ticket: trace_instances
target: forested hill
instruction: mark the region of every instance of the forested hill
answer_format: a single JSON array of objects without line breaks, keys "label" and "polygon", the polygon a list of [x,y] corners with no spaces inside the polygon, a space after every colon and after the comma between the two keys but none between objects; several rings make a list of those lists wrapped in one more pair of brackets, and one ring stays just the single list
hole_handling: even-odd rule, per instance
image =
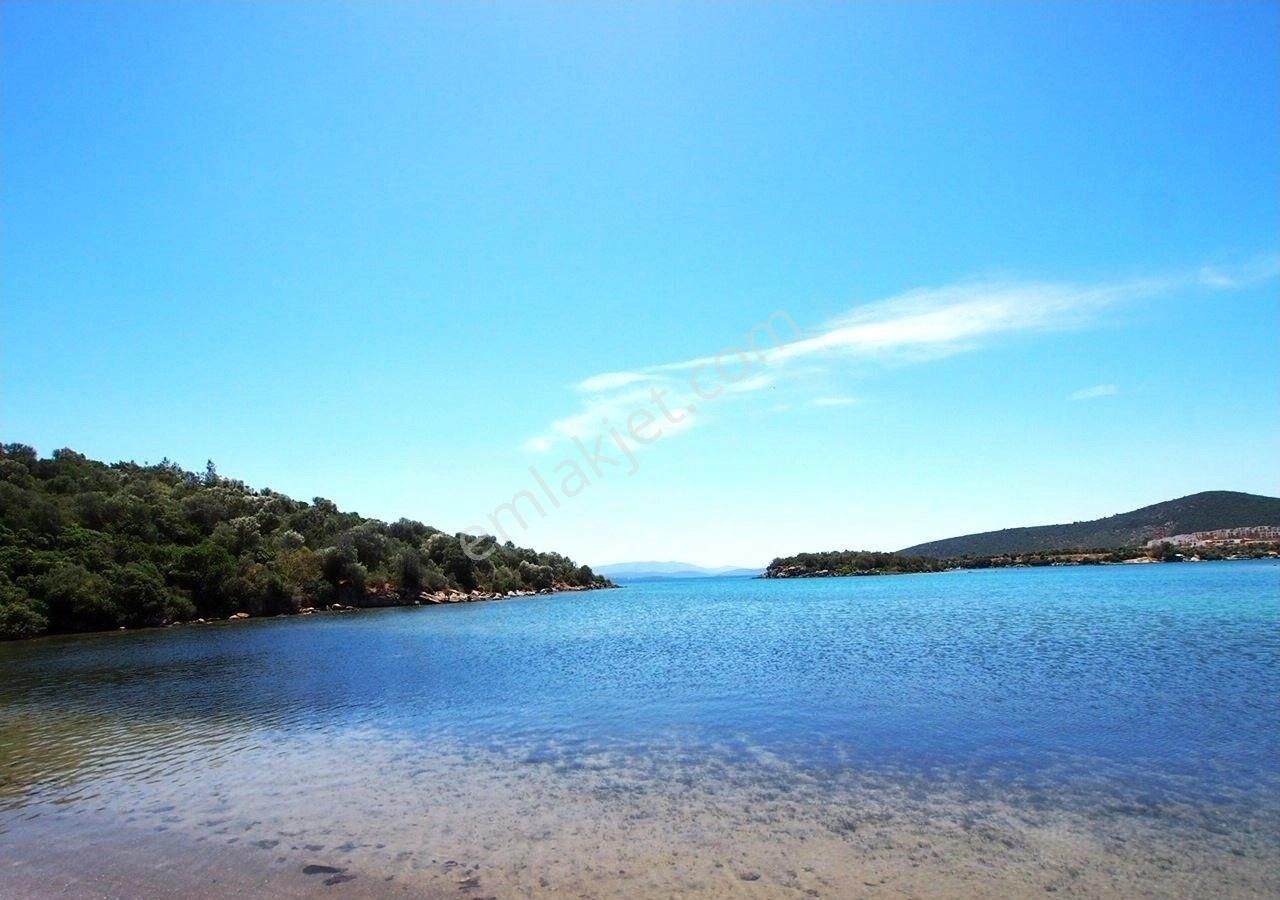
[{"label": "forested hill", "polygon": [[1210,491],[1196,494],[1097,520],[1070,524],[1008,529],[945,539],[905,548],[901,553],[941,559],[1069,549],[1111,549],[1140,546],[1155,538],[1161,528],[1166,536],[1219,529],[1264,525],[1280,525],[1280,499],[1231,491]]},{"label": "forested hill", "polygon": [[0,639],[51,633],[162,625],[192,619],[287,614],[325,605],[369,606],[413,602],[452,592],[451,599],[524,591],[606,586],[607,580],[555,553],[539,553],[486,539],[474,549],[494,552],[481,562],[465,554],[459,537],[405,518],[390,524],[342,511],[323,497],[308,503],[218,475],[212,463],[199,475],[165,461],[155,465],[97,462],[68,449],[41,460],[29,445],[0,444]]}]

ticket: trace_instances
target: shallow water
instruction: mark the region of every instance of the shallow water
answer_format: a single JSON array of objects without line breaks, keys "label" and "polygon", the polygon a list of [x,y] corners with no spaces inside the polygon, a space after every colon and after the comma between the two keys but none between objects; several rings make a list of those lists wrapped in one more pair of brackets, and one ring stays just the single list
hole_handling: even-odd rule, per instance
[{"label": "shallow water", "polygon": [[[636,584],[617,591],[40,641],[0,646],[0,836],[10,893],[124,896],[211,893],[517,896],[883,896],[1022,896],[1049,891],[1086,896],[1277,896],[1280,870],[1280,567],[1274,561],[996,571],[785,582],[727,579]],[[305,875],[307,864],[343,870]]]}]

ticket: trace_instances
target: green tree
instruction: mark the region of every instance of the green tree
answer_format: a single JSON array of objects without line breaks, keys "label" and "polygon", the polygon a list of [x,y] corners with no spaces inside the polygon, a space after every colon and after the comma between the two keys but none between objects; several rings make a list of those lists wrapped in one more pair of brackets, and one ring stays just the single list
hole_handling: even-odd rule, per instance
[{"label": "green tree", "polygon": [[154,566],[134,563],[121,567],[110,575],[110,595],[119,623],[129,627],[158,626],[173,620],[188,617],[195,611],[191,601],[174,595]]},{"label": "green tree", "polygon": [[32,637],[43,633],[50,625],[42,609],[42,605],[11,584],[0,584],[0,639],[12,639]]},{"label": "green tree", "polygon": [[240,611],[266,616],[339,600],[355,604],[368,603],[367,584],[379,586],[379,602],[387,602],[384,587],[394,584],[406,602],[422,590],[486,587],[501,590],[566,582],[582,584],[591,572],[561,556],[487,541],[482,548],[491,558],[479,561],[468,558],[458,539],[409,518],[387,524],[342,511],[333,502],[319,497],[305,503],[219,475],[211,462],[202,474],[185,471],[167,459],[154,466],[122,461],[109,466],[66,448],[43,460],[27,444],[0,444],[0,639],[43,633],[154,625],[198,616],[217,617]]}]

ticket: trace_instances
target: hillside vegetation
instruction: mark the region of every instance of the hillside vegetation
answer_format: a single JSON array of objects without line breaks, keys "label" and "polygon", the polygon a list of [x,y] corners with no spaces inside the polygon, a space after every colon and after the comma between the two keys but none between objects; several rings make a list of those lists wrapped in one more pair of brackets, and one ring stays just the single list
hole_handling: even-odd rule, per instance
[{"label": "hillside vegetation", "polygon": [[413,602],[423,591],[501,592],[604,586],[608,581],[561,555],[496,544],[488,537],[475,549],[492,554],[480,562],[465,554],[460,538],[407,518],[390,524],[344,511],[322,497],[308,503],[220,476],[211,462],[203,474],[189,472],[166,460],[156,465],[104,464],[65,448],[42,460],[29,445],[0,444],[0,639],[51,633],[154,626],[201,617],[224,618],[234,614],[277,615],[328,604],[363,606]]},{"label": "hillside vegetation", "polygon": [[953,565],[948,562],[926,557],[887,552],[844,550],[840,551],[807,552],[788,557],[775,558],[766,569],[762,577],[767,578],[820,577],[827,576],[906,574],[944,571]]},{"label": "hillside vegetation", "polygon": [[938,559],[991,556],[1080,549],[1107,550],[1142,546],[1156,537],[1161,528],[1166,535],[1261,525],[1280,525],[1280,499],[1232,491],[1210,491],[1196,494],[1098,520],[1069,524],[1007,529],[957,537],[917,545],[899,551],[904,554]]}]

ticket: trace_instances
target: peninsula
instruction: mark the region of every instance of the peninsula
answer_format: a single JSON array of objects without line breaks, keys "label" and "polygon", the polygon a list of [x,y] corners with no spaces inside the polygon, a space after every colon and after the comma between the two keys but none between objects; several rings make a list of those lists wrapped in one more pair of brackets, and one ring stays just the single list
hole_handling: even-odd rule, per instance
[{"label": "peninsula", "polygon": [[773,559],[761,578],[780,578],[923,573],[960,569],[1163,562],[1273,557],[1280,555],[1280,498],[1227,491],[1203,492],[1102,519],[1069,524],[1007,529],[946,539],[891,552],[844,550],[801,554]]},{"label": "peninsula", "polygon": [[563,556],[497,543],[494,538],[450,534],[406,517],[390,523],[339,510],[332,501],[318,497],[307,503],[219,475],[211,461],[203,473],[188,472],[168,460],[152,465],[121,462],[108,465],[65,448],[42,460],[30,445],[0,444],[0,640],[47,634],[145,627],[382,606],[461,602],[614,586],[610,580]]}]

